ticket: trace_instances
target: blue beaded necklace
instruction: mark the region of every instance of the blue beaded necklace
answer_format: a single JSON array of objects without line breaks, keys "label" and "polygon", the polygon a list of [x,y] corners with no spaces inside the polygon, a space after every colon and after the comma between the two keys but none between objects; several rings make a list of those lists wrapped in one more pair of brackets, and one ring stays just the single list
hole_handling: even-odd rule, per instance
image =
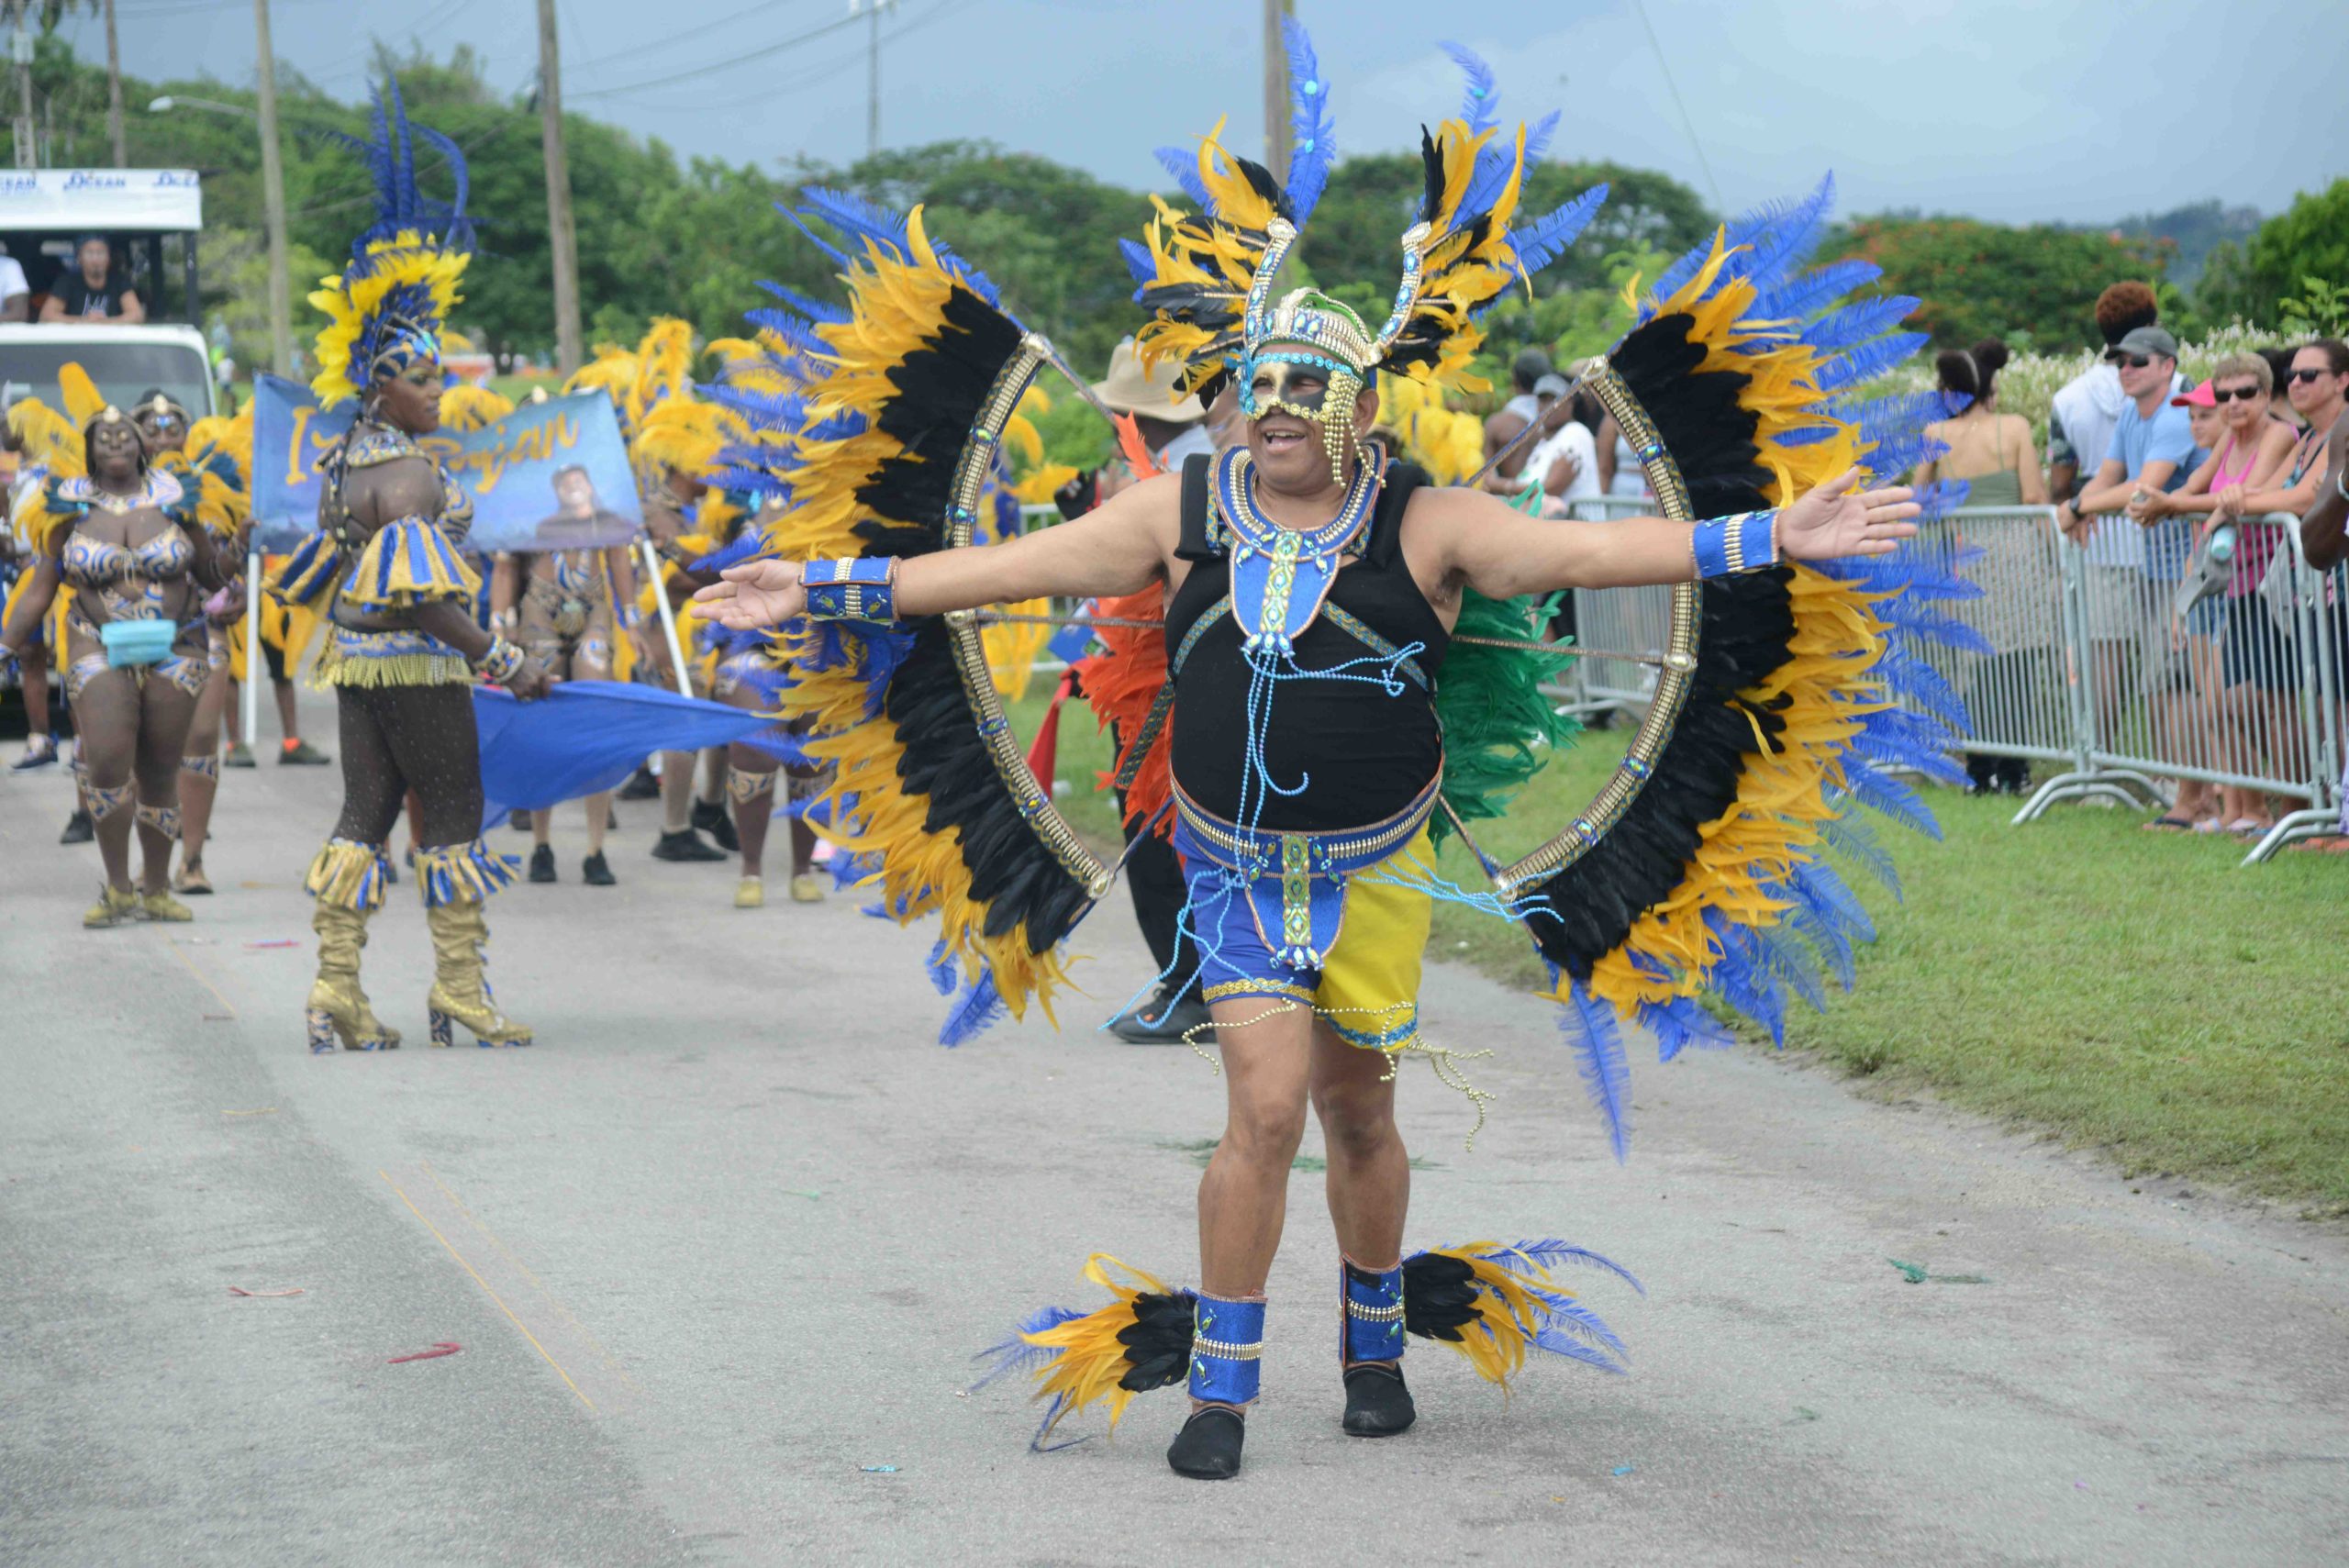
[{"label": "blue beaded necklace", "polygon": [[1293,654],[1295,641],[1315,620],[1333,584],[1340,557],[1366,528],[1383,486],[1386,454],[1374,444],[1367,450],[1333,521],[1311,530],[1285,529],[1266,517],[1257,502],[1252,460],[1245,448],[1233,448],[1218,458],[1213,484],[1219,520],[1230,535],[1230,602],[1247,652]]}]

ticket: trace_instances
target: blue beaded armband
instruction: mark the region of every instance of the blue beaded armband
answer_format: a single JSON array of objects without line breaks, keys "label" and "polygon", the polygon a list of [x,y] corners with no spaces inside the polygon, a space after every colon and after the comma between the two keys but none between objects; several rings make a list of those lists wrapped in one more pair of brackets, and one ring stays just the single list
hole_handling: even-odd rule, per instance
[{"label": "blue beaded armband", "polygon": [[897,559],[892,556],[838,561],[811,561],[802,565],[801,581],[806,593],[807,614],[812,619],[888,625],[896,622],[895,584]]},{"label": "blue beaded armband", "polygon": [[1778,560],[1775,531],[1775,510],[1740,514],[1700,521],[1695,527],[1692,544],[1698,576],[1703,580],[1775,565]]},{"label": "blue beaded armband", "polygon": [[1203,1401],[1244,1407],[1257,1398],[1265,1306],[1264,1301],[1231,1301],[1198,1292],[1196,1298],[1195,1329],[1189,1376],[1190,1396]]}]

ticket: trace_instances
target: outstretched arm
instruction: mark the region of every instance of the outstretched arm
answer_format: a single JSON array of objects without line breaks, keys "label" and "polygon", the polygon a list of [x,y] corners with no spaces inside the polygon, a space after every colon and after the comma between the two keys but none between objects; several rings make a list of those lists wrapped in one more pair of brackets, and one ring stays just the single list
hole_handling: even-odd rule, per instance
[{"label": "outstretched arm", "polygon": [[[1698,576],[1693,525],[1654,517],[1565,527],[1527,517],[1507,504],[1462,488],[1424,493],[1437,507],[1450,572],[1487,597],[1504,598],[1576,586],[1597,588],[1681,583]],[[1920,513],[1905,486],[1854,492],[1858,471],[1849,471],[1779,511],[1775,525],[1780,560],[1820,560],[1889,553],[1918,530],[1911,520]]]},{"label": "outstretched arm", "polygon": [[[1046,596],[1110,596],[1138,592],[1163,574],[1179,521],[1180,477],[1166,474],[1129,488],[1080,517],[994,546],[948,550],[905,559],[897,563],[895,596],[897,616],[910,617]],[[738,630],[775,626],[802,613],[806,606],[798,562],[767,560],[728,569],[720,580],[695,593],[694,613]]]}]

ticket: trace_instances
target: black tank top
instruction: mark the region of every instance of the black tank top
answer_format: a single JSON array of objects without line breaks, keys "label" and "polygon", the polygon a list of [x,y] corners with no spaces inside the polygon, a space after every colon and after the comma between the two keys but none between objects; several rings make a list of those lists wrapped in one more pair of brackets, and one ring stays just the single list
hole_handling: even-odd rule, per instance
[{"label": "black tank top", "polygon": [[[1297,795],[1250,790],[1263,803],[1254,824],[1267,829],[1327,830],[1375,823],[1407,806],[1437,773],[1443,751],[1431,687],[1448,646],[1448,634],[1403,560],[1398,539],[1409,495],[1429,477],[1415,465],[1391,463],[1359,557],[1345,560],[1322,610],[1295,645],[1295,662],[1308,673],[1359,661],[1349,673],[1375,677],[1374,649],[1342,628],[1331,609],[1353,617],[1395,648],[1408,649],[1425,683],[1400,673],[1401,695],[1390,695],[1376,680],[1292,678],[1273,684],[1264,743],[1267,771],[1280,790],[1307,786]],[[1181,661],[1172,720],[1171,762],[1175,781],[1197,805],[1224,818],[1238,820],[1246,770],[1247,703],[1252,676],[1237,619],[1227,611],[1208,624]],[[1188,458],[1183,473],[1181,558],[1193,563],[1169,610],[1165,628],[1170,657],[1178,654],[1196,626],[1230,593],[1230,561],[1209,542],[1210,458]]]}]

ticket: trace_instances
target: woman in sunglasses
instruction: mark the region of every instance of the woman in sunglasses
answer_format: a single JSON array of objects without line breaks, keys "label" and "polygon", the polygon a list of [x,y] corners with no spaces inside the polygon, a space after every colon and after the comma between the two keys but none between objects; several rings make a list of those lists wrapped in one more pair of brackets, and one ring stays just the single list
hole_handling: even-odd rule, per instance
[{"label": "woman in sunglasses", "polygon": [[[2304,345],[2294,352],[2287,398],[2305,425],[2275,471],[2219,488],[2212,523],[2227,518],[2254,525],[2247,532],[2267,531],[2254,526],[2270,514],[2305,515],[2317,503],[2327,471],[2332,436],[2349,403],[2349,345],[2328,338]],[[2240,620],[2249,628],[2240,635],[2248,642],[2265,637],[2271,646],[2253,650],[2244,661],[2275,709],[2270,721],[2282,776],[2300,777],[2300,732],[2288,706],[2299,677],[2297,663],[2261,608],[2245,600],[2234,606],[2231,618],[2230,675],[2234,670],[2232,623]]]},{"label": "woman in sunglasses", "polygon": [[[2187,653],[2205,737],[2214,747],[2213,765],[2234,773],[2254,769],[2260,762],[2260,738],[2288,728],[2291,664],[2259,604],[2250,602],[2281,539],[2281,528],[2255,520],[2240,523],[2229,582],[2222,598],[2204,598],[2186,617]],[[2199,546],[2223,516],[2221,492],[2267,484],[2283,471],[2295,447],[2294,428],[2270,417],[2273,385],[2270,362],[2259,354],[2243,352],[2219,360],[2210,381],[2176,403],[2212,403],[2224,433],[2179,491],[2134,496],[2127,514],[2143,523],[2168,516],[2196,517]],[[2193,823],[2204,831],[2264,832],[2273,820],[2264,795],[2231,785],[2220,787],[2216,815]]]}]

